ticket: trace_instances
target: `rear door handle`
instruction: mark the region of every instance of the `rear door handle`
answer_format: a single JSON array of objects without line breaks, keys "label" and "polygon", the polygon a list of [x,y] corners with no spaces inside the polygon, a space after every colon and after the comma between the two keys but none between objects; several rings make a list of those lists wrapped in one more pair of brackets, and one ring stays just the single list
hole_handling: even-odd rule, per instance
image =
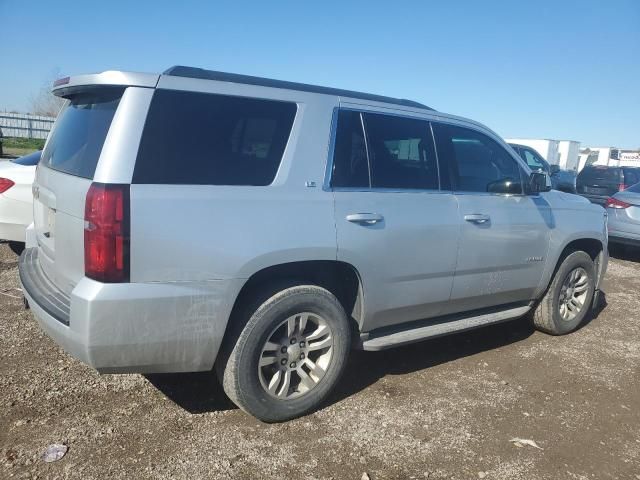
[{"label": "rear door handle", "polygon": [[477,224],[484,224],[490,222],[490,217],[489,215],[481,214],[467,214],[463,216],[465,221]]},{"label": "rear door handle", "polygon": [[346,220],[350,222],[355,223],[362,225],[373,225],[377,223],[382,222],[384,218],[382,215],[374,213],[353,213],[355,214],[350,214],[346,216]]}]

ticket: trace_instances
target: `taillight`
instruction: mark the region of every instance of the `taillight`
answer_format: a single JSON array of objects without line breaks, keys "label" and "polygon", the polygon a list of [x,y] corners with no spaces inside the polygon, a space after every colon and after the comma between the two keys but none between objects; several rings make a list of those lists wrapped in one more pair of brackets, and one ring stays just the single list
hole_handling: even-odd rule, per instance
[{"label": "taillight", "polygon": [[84,239],[85,276],[98,281],[110,283],[129,281],[129,186],[120,184],[108,184],[92,183],[87,193],[85,206]]},{"label": "taillight", "polygon": [[623,183],[622,183],[618,185],[618,191],[622,191],[627,189],[630,186]]},{"label": "taillight", "polygon": [[5,178],[0,178],[0,194],[5,192],[15,184],[12,180]]},{"label": "taillight", "polygon": [[631,206],[632,205],[628,203],[612,197],[609,197],[606,202],[605,205],[606,208],[623,209],[627,208]]}]

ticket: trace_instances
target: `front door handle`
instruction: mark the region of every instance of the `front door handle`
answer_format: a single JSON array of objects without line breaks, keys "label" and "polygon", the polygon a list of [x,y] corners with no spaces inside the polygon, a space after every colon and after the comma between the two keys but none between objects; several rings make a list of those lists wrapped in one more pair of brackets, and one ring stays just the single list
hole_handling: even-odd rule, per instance
[{"label": "front door handle", "polygon": [[382,222],[384,218],[382,215],[374,213],[353,213],[355,214],[350,214],[346,216],[346,220],[350,222],[355,223],[362,225],[373,225],[377,223]]},{"label": "front door handle", "polygon": [[464,216],[464,220],[475,224],[484,224],[490,222],[490,217],[489,215],[481,214],[467,214],[465,215]]}]

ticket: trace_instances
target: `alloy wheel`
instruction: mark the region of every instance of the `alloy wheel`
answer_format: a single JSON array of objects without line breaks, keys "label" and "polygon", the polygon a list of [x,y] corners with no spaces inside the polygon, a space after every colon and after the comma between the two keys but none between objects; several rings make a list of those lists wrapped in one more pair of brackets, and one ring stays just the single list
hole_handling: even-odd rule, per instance
[{"label": "alloy wheel", "polygon": [[311,312],[302,312],[291,316],[283,321],[272,331],[262,349],[259,361],[258,371],[261,384],[268,394],[279,399],[292,399],[305,394],[317,386],[324,376],[330,364],[333,351],[333,337],[331,329],[327,321],[319,315]]}]

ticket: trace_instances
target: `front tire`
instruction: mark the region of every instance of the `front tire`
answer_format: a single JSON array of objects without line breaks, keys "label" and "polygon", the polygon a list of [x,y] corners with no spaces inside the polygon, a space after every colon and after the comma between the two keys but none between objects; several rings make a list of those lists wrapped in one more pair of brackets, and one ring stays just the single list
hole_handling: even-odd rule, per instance
[{"label": "front tire", "polygon": [[336,297],[326,289],[313,285],[297,285],[270,295],[263,295],[256,309],[250,308],[243,318],[234,319],[246,324],[241,331],[227,339],[218,363],[218,371],[225,392],[233,402],[246,412],[265,422],[276,422],[288,420],[305,414],[317,408],[332,390],[339,379],[346,364],[350,346],[350,330],[347,315]]},{"label": "front tire", "polygon": [[534,310],[532,317],[534,325],[537,329],[553,335],[561,335],[569,333],[577,328],[585,318],[591,307],[595,289],[595,264],[589,255],[581,250],[570,254],[565,258],[557,270],[546,293]]}]

